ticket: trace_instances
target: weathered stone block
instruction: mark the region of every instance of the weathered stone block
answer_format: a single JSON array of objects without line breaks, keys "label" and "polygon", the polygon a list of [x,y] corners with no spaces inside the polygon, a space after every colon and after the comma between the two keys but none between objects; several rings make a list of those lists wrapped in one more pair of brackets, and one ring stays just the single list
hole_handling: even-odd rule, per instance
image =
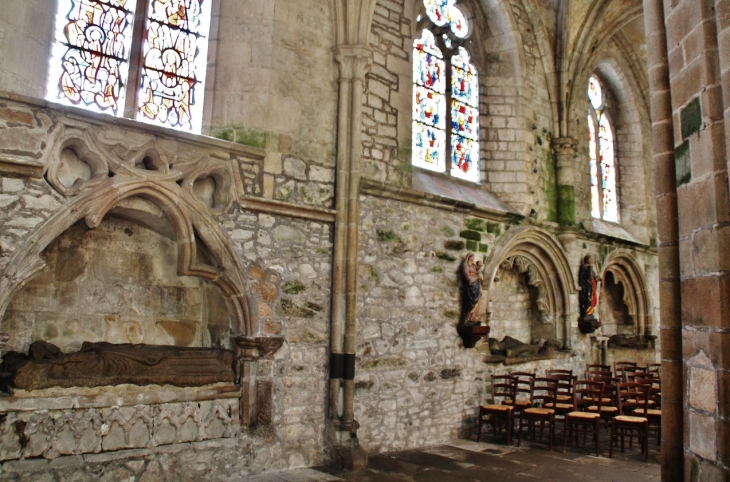
[{"label": "weathered stone block", "polygon": [[702,125],[702,109],[699,97],[695,97],[686,107],[681,110],[681,124],[682,138],[686,139],[701,129]]}]

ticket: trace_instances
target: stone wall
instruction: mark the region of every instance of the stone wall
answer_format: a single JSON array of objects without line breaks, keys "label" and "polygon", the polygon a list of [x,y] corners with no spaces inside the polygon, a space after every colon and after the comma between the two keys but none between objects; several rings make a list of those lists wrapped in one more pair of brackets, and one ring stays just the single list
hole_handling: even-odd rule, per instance
[{"label": "stone wall", "polygon": [[491,304],[490,308],[492,312],[490,323],[491,328],[490,337],[501,341],[506,335],[525,343],[533,343],[532,328],[532,323],[536,315],[536,307],[533,302],[530,288],[526,280],[526,276],[513,269],[499,269],[497,276],[499,280],[490,293]]}]

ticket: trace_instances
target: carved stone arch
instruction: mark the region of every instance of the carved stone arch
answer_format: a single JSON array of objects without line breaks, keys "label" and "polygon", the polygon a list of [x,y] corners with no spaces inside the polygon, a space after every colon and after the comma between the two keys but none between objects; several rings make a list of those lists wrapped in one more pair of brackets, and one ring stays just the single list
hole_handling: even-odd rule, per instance
[{"label": "carved stone arch", "polygon": [[[70,200],[66,207],[49,219],[18,249],[8,265],[5,276],[0,281],[0,320],[16,293],[34,277],[47,267],[40,255],[47,246],[79,220],[83,220],[90,229],[98,227],[106,214],[125,200],[140,198],[158,207],[171,226],[178,251],[177,272],[179,276],[195,276],[209,281],[218,287],[236,324],[232,329],[236,335],[251,336],[257,334],[241,265],[225,235],[203,205],[175,182],[154,182],[136,177],[119,176],[106,179],[100,184]],[[214,259],[216,266],[204,263],[198,255],[198,243],[204,244],[206,252]]]},{"label": "carved stone arch", "polygon": [[539,288],[538,305],[542,307],[541,315],[556,319],[556,328],[561,325],[557,320],[562,317],[561,337],[565,348],[570,348],[569,318],[571,307],[570,295],[577,293],[577,285],[563,248],[557,239],[550,233],[534,226],[524,226],[511,229],[497,241],[491,253],[485,261],[483,292],[485,299],[484,310],[489,306],[490,292],[499,269],[505,263],[517,263],[518,270],[527,273],[530,284]]},{"label": "carved stone arch", "polygon": [[652,323],[650,303],[643,269],[632,252],[621,250],[611,253],[607,258],[601,272],[601,279],[604,285],[607,273],[611,272],[616,283],[622,284],[624,291],[623,302],[627,306],[629,315],[635,322],[637,336],[650,336]]}]

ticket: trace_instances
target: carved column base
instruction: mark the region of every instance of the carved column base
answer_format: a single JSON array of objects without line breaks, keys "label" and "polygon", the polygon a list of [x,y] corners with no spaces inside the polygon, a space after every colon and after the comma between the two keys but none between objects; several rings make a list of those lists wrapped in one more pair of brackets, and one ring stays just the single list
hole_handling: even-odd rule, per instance
[{"label": "carved column base", "polygon": [[242,426],[251,428],[261,426],[267,426],[271,424],[271,405],[273,386],[272,373],[260,373],[257,363],[260,359],[270,357],[281,347],[284,341],[284,337],[254,337],[236,336],[232,340],[236,350],[235,373],[236,383],[242,386],[242,394],[240,410],[241,414],[240,418]]},{"label": "carved column base", "polygon": [[462,339],[465,348],[473,348],[480,339],[487,339],[490,332],[490,327],[483,325],[475,325],[459,324],[457,327],[457,331]]},{"label": "carved column base", "polygon": [[580,318],[578,324],[579,330],[584,334],[590,334],[594,332],[603,325],[598,319],[593,316],[589,316],[584,318]]},{"label": "carved column base", "polygon": [[345,448],[340,448],[336,449],[334,464],[337,469],[352,471],[364,469],[367,467],[368,457],[368,453],[362,447],[358,446],[357,447]]}]

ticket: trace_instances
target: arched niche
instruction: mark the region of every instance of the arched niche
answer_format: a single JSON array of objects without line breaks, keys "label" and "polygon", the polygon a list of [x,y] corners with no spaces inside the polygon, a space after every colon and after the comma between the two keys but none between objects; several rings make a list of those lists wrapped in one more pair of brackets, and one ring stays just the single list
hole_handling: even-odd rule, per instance
[{"label": "arched niche", "polygon": [[645,277],[641,266],[631,252],[622,250],[611,253],[607,258],[601,272],[601,297],[612,295],[603,292],[607,289],[607,278],[612,278],[614,284],[621,285],[623,297],[621,301],[625,307],[629,318],[628,322],[634,326],[633,335],[640,337],[650,336],[652,323],[650,312],[650,305]]},{"label": "arched niche", "polygon": [[558,240],[551,234],[539,228],[531,226],[513,228],[499,239],[491,253],[485,261],[483,291],[485,301],[483,309],[488,310],[494,285],[498,280],[498,273],[501,268],[515,269],[526,277],[527,284],[532,287],[535,294],[534,303],[538,312],[535,317],[542,323],[554,323],[556,330],[555,337],[563,342],[563,347],[567,349],[571,346],[569,328],[569,316],[571,309],[570,295],[577,292],[576,283],[565,253]]},{"label": "arched niche", "polygon": [[171,239],[177,251],[177,275],[201,278],[216,286],[233,320],[230,330],[237,336],[249,336],[257,334],[254,322],[241,266],[225,235],[207,211],[207,207],[174,182],[159,182],[122,174],[104,180],[90,189],[83,191],[66,206],[43,224],[16,253],[9,263],[5,277],[0,280],[0,319],[3,316],[12,298],[32,279],[46,270],[47,265],[41,254],[49,245],[79,221],[84,222],[89,229],[96,229],[109,213],[132,221]]}]

